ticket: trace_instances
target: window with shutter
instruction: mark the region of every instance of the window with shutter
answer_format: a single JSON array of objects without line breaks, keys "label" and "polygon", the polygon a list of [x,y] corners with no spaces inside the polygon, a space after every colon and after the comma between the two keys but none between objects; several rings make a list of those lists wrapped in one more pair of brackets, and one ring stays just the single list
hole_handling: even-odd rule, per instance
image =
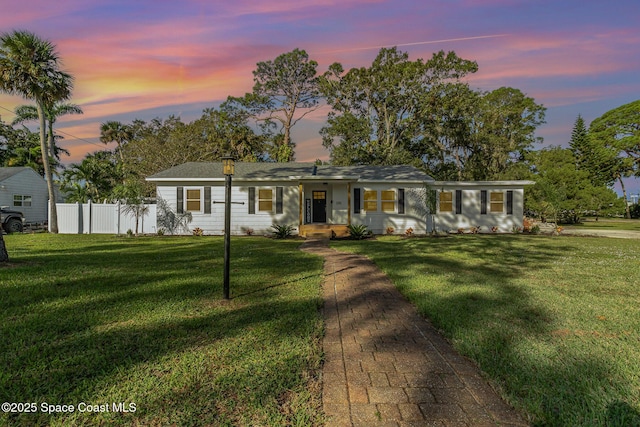
[{"label": "window with shutter", "polygon": [[453,212],[453,196],[452,192],[448,191],[441,191],[439,194],[439,211],[444,213],[447,212]]},{"label": "window with shutter", "polygon": [[501,213],[503,212],[504,204],[504,193],[502,192],[491,192],[490,195],[490,211],[493,213]]},{"label": "window with shutter", "polygon": [[396,192],[393,190],[382,190],[381,193],[381,210],[384,212],[395,212],[396,196]]},{"label": "window with shutter", "polygon": [[261,211],[269,212],[273,211],[273,189],[259,189],[258,194],[258,210]]}]

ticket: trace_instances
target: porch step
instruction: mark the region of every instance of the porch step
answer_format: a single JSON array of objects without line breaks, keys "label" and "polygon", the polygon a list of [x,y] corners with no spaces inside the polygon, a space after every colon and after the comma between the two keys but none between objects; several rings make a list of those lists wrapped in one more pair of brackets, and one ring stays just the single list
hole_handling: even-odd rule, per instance
[{"label": "porch step", "polygon": [[344,237],[348,236],[348,230],[347,225],[325,224],[305,224],[300,227],[300,236],[305,237],[312,238],[323,238]]}]

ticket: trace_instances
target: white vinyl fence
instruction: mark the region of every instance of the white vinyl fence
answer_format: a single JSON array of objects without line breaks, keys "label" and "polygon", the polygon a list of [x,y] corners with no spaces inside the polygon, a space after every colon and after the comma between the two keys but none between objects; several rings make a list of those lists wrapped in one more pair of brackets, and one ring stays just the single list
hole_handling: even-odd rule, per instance
[{"label": "white vinyl fence", "polygon": [[[124,206],[119,203],[113,204],[98,204],[89,202],[84,204],[77,203],[71,204],[57,204],[58,227],[60,234],[124,234],[129,230],[136,232],[136,222],[134,213],[125,213]],[[148,210],[138,221],[138,230],[139,234],[156,233],[157,227],[156,223],[157,205],[149,203]]]}]

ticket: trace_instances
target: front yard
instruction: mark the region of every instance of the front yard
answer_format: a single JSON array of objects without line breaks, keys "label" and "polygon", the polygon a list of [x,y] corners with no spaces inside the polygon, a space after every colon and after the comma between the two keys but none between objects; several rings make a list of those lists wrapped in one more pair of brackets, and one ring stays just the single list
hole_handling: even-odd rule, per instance
[{"label": "front yard", "polygon": [[231,302],[222,301],[222,238],[213,237],[169,237],[139,238],[38,234],[5,236],[11,259],[10,265],[0,267],[0,402],[15,402],[9,412],[0,412],[0,425],[135,425],[311,425],[321,423],[319,390],[316,375],[321,363],[319,339],[323,329],[319,313],[322,260],[297,250],[299,242],[249,238],[234,239],[232,245]]},{"label": "front yard", "polygon": [[375,241],[332,243],[335,248],[367,255],[388,274],[401,291],[449,338],[460,352],[476,361],[494,382],[508,402],[530,416],[533,425],[584,426],[640,426],[640,261],[640,240],[512,235],[468,235],[439,238],[418,238],[382,237]]},{"label": "front yard", "polygon": [[[9,412],[0,412],[0,425],[322,425],[318,372],[322,358],[319,340],[322,335],[321,301],[322,260],[297,250],[300,241],[277,241],[261,238],[233,238],[232,245],[231,301],[222,301],[222,239],[218,237],[121,237],[35,234],[5,236],[12,263],[0,267],[0,402],[14,402]],[[335,248],[367,254],[387,273],[405,295],[467,356],[475,360],[509,402],[529,416],[533,425],[640,426],[640,240],[512,235],[458,235],[438,238],[381,237],[373,241],[333,241]]]}]

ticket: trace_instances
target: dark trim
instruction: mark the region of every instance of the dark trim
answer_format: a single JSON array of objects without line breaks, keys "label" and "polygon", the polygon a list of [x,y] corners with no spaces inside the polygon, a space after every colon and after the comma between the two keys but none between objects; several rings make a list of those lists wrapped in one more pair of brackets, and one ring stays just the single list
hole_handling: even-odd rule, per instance
[{"label": "dark trim", "polygon": [[204,189],[204,213],[207,214],[211,214],[211,192],[212,190],[210,186],[205,186]]},{"label": "dark trim", "polygon": [[354,213],[360,213],[361,211],[361,188],[354,188]]},{"label": "dark trim", "polygon": [[481,202],[480,200],[481,206],[481,214],[486,215],[487,213],[487,190],[481,190],[480,194],[481,198]]},{"label": "dark trim", "polygon": [[462,214],[462,190],[456,190],[455,193],[455,213],[458,214]]},{"label": "dark trim", "polygon": [[255,205],[256,191],[255,187],[249,187],[248,190],[248,213],[251,214],[255,214]]},{"label": "dark trim", "polygon": [[183,187],[177,187],[177,196],[176,194],[177,200],[177,208],[176,212],[180,214],[184,213],[184,191]]},{"label": "dark trim", "polygon": [[513,214],[513,191],[511,190],[507,190],[506,195],[506,212],[509,216]]},{"label": "dark trim", "polygon": [[405,212],[405,189],[403,188],[399,188],[398,191],[398,214],[404,214]]},{"label": "dark trim", "polygon": [[283,187],[276,187],[276,214],[282,214],[283,212]]}]

